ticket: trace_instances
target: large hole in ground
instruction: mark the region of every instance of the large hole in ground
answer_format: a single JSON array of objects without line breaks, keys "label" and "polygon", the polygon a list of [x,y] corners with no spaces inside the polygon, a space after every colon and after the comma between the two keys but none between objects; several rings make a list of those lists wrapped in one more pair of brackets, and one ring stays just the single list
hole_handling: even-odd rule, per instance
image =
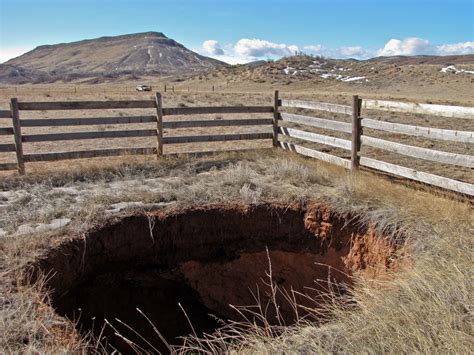
[{"label": "large hole in ground", "polygon": [[[116,219],[82,237],[74,237],[51,250],[35,264],[37,270],[51,275],[48,285],[52,290],[52,303],[58,313],[77,322],[78,329],[83,333],[92,332],[103,335],[103,343],[111,352],[114,348],[124,352],[132,352],[122,337],[113,334],[117,331],[144,349],[169,352],[149,322],[137,309],[142,311],[170,344],[179,345],[182,337],[192,333],[189,320],[198,334],[210,333],[220,325],[218,319],[242,320],[242,316],[232,306],[255,306],[258,299],[268,321],[273,324],[292,324],[296,318],[294,309],[281,292],[277,292],[278,313],[272,301],[270,281],[282,291],[295,291],[296,302],[311,309],[320,306],[329,290],[344,293],[351,284],[351,275],[358,270],[371,277],[393,266],[396,261],[396,247],[387,240],[379,236],[356,216],[341,215],[326,206],[314,204],[303,207],[273,204],[249,205],[215,205],[184,209],[168,209]],[[113,325],[103,327],[105,318]],[[135,334],[128,327],[138,332],[146,341]],[[304,316],[304,311],[299,309],[299,316]]]}]

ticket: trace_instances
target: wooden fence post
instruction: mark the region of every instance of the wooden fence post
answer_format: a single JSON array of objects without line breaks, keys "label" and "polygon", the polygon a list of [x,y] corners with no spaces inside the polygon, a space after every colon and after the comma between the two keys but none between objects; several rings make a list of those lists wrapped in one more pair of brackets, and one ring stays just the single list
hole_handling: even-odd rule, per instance
[{"label": "wooden fence post", "polygon": [[274,147],[278,147],[278,121],[280,117],[279,110],[279,91],[277,90],[275,91],[274,102],[274,106],[273,125],[273,145]]},{"label": "wooden fence post", "polygon": [[11,110],[12,122],[14,134],[15,148],[17,160],[18,167],[18,171],[20,175],[25,175],[25,167],[23,155],[21,128],[17,98],[12,98],[10,105]]},{"label": "wooden fence post", "polygon": [[352,102],[352,129],[351,152],[351,170],[356,170],[359,166],[359,158],[358,154],[360,150],[362,129],[361,128],[360,115],[361,101],[357,95],[354,95]]},{"label": "wooden fence post", "polygon": [[162,101],[162,97],[160,93],[156,93],[157,118],[157,156],[162,156],[163,154],[163,116]]}]

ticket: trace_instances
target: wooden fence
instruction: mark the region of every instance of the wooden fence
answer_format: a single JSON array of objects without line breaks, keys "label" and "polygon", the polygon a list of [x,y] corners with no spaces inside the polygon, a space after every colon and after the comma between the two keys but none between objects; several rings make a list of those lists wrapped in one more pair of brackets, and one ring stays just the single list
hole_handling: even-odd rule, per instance
[{"label": "wooden fence", "polygon": [[[415,158],[474,169],[474,155],[469,155],[452,153],[403,144],[369,136],[363,133],[364,127],[391,133],[448,141],[474,144],[474,132],[443,129],[402,124],[376,120],[361,117],[361,108],[436,115],[446,117],[454,117],[466,119],[474,119],[474,108],[439,105],[417,104],[372,100],[362,100],[354,95],[351,106],[341,105],[309,101],[293,100],[281,100],[281,106],[316,110],[348,115],[352,117],[352,123],[281,112],[279,116],[279,122],[288,122],[351,134],[351,140],[338,138],[279,125],[278,132],[283,138],[279,142],[279,146],[303,155],[315,158],[353,170],[357,169],[361,166],[464,194],[474,197],[474,185],[472,184],[378,160],[362,155],[361,150],[362,146],[367,146]],[[350,151],[351,160],[346,159],[290,142],[287,138],[292,138],[297,140],[322,144]]]},{"label": "wooden fence", "polygon": [[[474,169],[474,156],[441,151],[408,145],[369,136],[363,133],[364,128],[431,139],[474,144],[474,132],[425,127],[376,120],[362,117],[361,109],[385,110],[474,119],[474,108],[438,105],[418,104],[373,100],[362,100],[357,96],[353,97],[351,106],[311,101],[280,99],[276,90],[273,106],[180,107],[163,107],[161,95],[157,92],[155,100],[127,101],[38,102],[18,102],[16,98],[11,99],[11,110],[0,110],[0,118],[11,118],[13,127],[0,128],[0,135],[12,135],[14,144],[0,144],[0,152],[16,152],[17,163],[0,164],[0,170],[18,169],[21,175],[25,173],[25,163],[31,162],[124,155],[152,154],[163,155],[163,145],[187,143],[272,139],[273,145],[349,169],[356,170],[361,166],[468,195],[474,197],[474,185],[453,179],[424,172],[364,156],[360,148],[366,146],[420,159]],[[145,137],[157,137],[156,146],[148,147],[85,150],[66,152],[35,153],[23,154],[23,143],[112,138]],[[46,118],[20,119],[20,112],[50,110],[129,109],[146,109],[155,109],[156,114],[145,116],[74,118]],[[47,127],[93,125],[137,124],[156,123],[156,129],[98,131],[37,134],[22,134],[21,127]],[[176,136],[163,136],[163,129],[207,127],[265,126],[273,127],[273,133],[241,133]],[[227,114],[247,114],[251,113],[272,113],[273,118],[250,118],[207,120],[164,121],[163,117],[177,115]],[[282,112],[281,108],[290,107],[329,112],[351,116],[351,123],[329,119]],[[292,142],[289,138],[305,142],[313,142],[350,151],[350,160]],[[285,122],[350,134],[352,139],[344,139],[284,126]]]},{"label": "wooden fence", "polygon": [[[91,93],[91,88],[86,86],[62,85],[55,85],[54,87],[47,85],[36,84],[34,85],[0,86],[0,94],[13,96],[20,95],[30,95],[39,94],[43,95],[46,93],[51,95],[60,94],[79,95]],[[167,93],[202,93],[223,92],[228,91],[228,85],[224,83],[218,84],[210,84],[206,85],[200,84],[196,86],[183,84],[178,82],[174,83],[158,83],[154,82],[150,85],[153,91],[160,90]],[[135,85],[126,86],[122,85],[118,86],[106,84],[95,84],[93,88],[93,93],[102,94],[118,93],[126,95],[143,93],[135,89]]]},{"label": "wooden fence", "polygon": [[[163,155],[163,145],[202,142],[213,142],[270,139],[274,138],[272,133],[244,133],[177,136],[169,136],[163,137],[163,129],[169,129],[207,127],[261,126],[266,125],[270,128],[273,124],[273,118],[231,119],[208,120],[163,121],[163,117],[177,115],[228,114],[273,113],[274,106],[237,106],[215,107],[179,107],[167,108],[163,107],[161,95],[157,92],[155,100],[127,101],[88,101],[66,102],[20,102],[15,98],[11,99],[9,111],[4,110],[0,111],[0,118],[12,118],[12,127],[0,128],[0,135],[13,135],[14,144],[0,144],[0,152],[16,152],[17,163],[0,164],[0,170],[9,170],[18,169],[20,174],[25,174],[25,163],[32,162],[125,155],[156,154]],[[34,153],[24,154],[22,145],[26,143],[79,140],[117,138],[146,137],[157,137],[156,147],[141,147],[85,150],[62,152]],[[89,118],[46,118],[20,119],[20,112],[30,111],[85,110],[108,110],[110,109],[155,109],[155,115],[143,116],[97,117]],[[138,124],[142,123],[156,123],[156,129],[72,132],[62,133],[32,134],[22,134],[21,127],[51,127]]]}]

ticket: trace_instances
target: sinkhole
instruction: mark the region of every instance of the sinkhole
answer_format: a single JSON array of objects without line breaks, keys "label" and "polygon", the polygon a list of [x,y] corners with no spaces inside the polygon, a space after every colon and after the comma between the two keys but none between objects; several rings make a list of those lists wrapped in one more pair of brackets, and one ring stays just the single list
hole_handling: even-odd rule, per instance
[{"label": "sinkhole", "polygon": [[[183,337],[195,332],[199,335],[210,333],[222,324],[220,320],[243,321],[242,307],[255,311],[258,302],[262,307],[260,311],[270,324],[291,325],[297,318],[294,306],[288,299],[288,295],[301,306],[297,317],[305,317],[305,309],[316,309],[324,303],[328,292],[342,296],[351,286],[353,273],[360,272],[367,277],[375,277],[396,265],[397,247],[356,216],[339,213],[328,206],[315,203],[304,206],[291,206],[273,203],[254,205],[235,204],[163,209],[151,212],[118,217],[80,237],[73,237],[50,250],[35,263],[35,270],[49,275],[48,286],[51,290],[51,302],[57,313],[74,321],[80,333],[101,335],[103,346],[109,351],[133,352],[125,339],[132,341],[141,348],[150,351],[157,349],[165,353],[169,351],[161,337],[169,344],[179,346]],[[254,321],[262,320],[250,311],[244,316]],[[324,312],[320,312],[321,321],[325,321]]]}]

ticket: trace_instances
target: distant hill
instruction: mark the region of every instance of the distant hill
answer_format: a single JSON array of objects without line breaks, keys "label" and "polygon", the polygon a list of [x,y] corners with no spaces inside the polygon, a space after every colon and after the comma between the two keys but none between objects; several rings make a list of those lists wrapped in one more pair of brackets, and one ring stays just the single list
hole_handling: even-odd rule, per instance
[{"label": "distant hill", "polygon": [[41,83],[59,81],[68,81],[86,78],[95,78],[95,80],[121,78],[133,78],[145,75],[160,75],[189,74],[224,67],[228,64],[198,54],[188,49],[181,44],[159,32],[142,33],[100,38],[60,44],[40,46],[25,54],[0,65],[0,83],[18,84],[23,83]]},{"label": "distant hill", "polygon": [[319,88],[326,87],[338,87],[343,90],[348,87],[386,88],[391,87],[395,89],[403,90],[407,87],[452,87],[453,83],[466,90],[472,90],[474,81],[474,55],[440,56],[407,56],[379,57],[366,60],[346,59],[333,59],[314,56],[302,55],[282,58],[278,60],[217,68],[199,76],[193,80],[214,81],[224,81],[228,84],[235,84],[249,82],[272,85],[274,87],[293,84],[302,84]]}]

